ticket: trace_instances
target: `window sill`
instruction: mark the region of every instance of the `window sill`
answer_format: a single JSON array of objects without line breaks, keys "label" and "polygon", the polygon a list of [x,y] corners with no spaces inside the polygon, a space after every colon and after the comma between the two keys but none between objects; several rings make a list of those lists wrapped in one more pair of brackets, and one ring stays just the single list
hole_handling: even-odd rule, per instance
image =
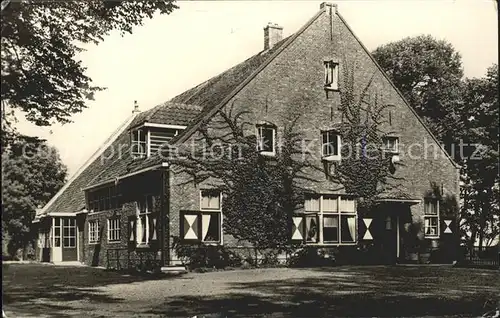
[{"label": "window sill", "polygon": [[140,244],[136,245],[136,248],[139,249],[145,249],[150,248],[150,244],[148,243],[143,243],[145,244]]},{"label": "window sill", "polygon": [[149,157],[145,154],[143,155],[133,154],[131,155],[133,160],[139,160],[148,158]]},{"label": "window sill", "polygon": [[332,161],[341,161],[341,156],[339,155],[330,155],[328,156],[322,156],[322,160],[325,161],[331,162]]},{"label": "window sill", "polygon": [[433,236],[429,235],[425,235],[424,238],[427,239],[438,239],[441,237],[438,235],[431,235]]},{"label": "window sill", "polygon": [[89,242],[90,245],[96,245],[101,244],[101,242]]},{"label": "window sill", "polygon": [[221,246],[224,245],[220,242],[201,242],[203,245],[208,246]]},{"label": "window sill", "polygon": [[275,157],[276,155],[276,153],[274,152],[263,151],[259,151],[259,155],[267,157]]},{"label": "window sill", "polygon": [[391,156],[399,156],[400,152],[398,151],[396,151],[384,149],[383,152],[388,155]]},{"label": "window sill", "polygon": [[117,244],[122,242],[118,240],[116,241],[108,241],[108,244]]},{"label": "window sill", "polygon": [[318,243],[306,242],[305,245],[308,246],[322,246],[329,247],[346,246],[353,246],[358,244],[357,242],[353,242],[347,243],[349,242],[339,243]]},{"label": "window sill", "polygon": [[338,92],[339,90],[338,86],[337,88],[336,88],[329,86],[324,86],[325,91],[327,91]]}]

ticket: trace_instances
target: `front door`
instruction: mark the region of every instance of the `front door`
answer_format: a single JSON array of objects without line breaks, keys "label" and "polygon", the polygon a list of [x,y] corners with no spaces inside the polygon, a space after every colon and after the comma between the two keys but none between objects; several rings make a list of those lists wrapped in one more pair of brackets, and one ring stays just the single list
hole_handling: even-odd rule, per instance
[{"label": "front door", "polygon": [[53,217],[52,220],[52,241],[50,257],[52,262],[61,262],[62,260],[62,240],[61,242],[62,236],[62,222],[60,217]]},{"label": "front door", "polygon": [[62,222],[63,227],[62,248],[62,261],[77,261],[77,244],[76,239],[77,241],[76,219],[73,217],[69,217],[67,218],[63,218],[63,224]]},{"label": "front door", "polygon": [[398,236],[398,223],[399,219],[398,216],[389,214],[380,214],[374,218],[371,227],[374,240],[374,244],[376,248],[378,256],[378,262],[384,264],[395,264],[397,260],[399,251]]}]

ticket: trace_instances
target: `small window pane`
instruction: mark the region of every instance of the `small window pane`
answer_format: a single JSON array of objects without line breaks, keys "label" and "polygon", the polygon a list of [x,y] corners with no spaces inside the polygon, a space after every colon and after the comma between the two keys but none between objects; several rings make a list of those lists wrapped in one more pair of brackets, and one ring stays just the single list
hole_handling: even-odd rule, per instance
[{"label": "small window pane", "polygon": [[220,193],[219,191],[209,190],[202,190],[201,193],[201,209],[214,210],[220,210]]},{"label": "small window pane", "polygon": [[202,216],[202,240],[205,242],[219,242],[220,240],[221,227],[220,224],[220,213],[203,213]]},{"label": "small window pane", "polygon": [[331,196],[333,197],[324,197],[323,200],[323,211],[328,212],[338,212],[338,199],[339,198]]},{"label": "small window pane", "polygon": [[326,242],[338,242],[338,216],[334,216],[324,215],[323,220],[323,241]]},{"label": "small window pane", "polygon": [[341,212],[346,213],[355,213],[355,204],[353,199],[345,198],[341,198],[340,204],[340,208]]},{"label": "small window pane", "polygon": [[437,215],[437,200],[431,199],[426,199],[424,205],[424,213],[428,215]]},{"label": "small window pane", "polygon": [[153,197],[150,195],[148,195],[147,198],[147,210],[148,212],[152,212],[154,208],[153,205]]},{"label": "small window pane", "polygon": [[343,215],[342,217],[341,215],[341,241],[344,242],[355,242],[356,232],[355,217],[353,216],[347,216]]},{"label": "small window pane", "polygon": [[305,205],[304,207],[306,212],[319,212],[319,198],[309,198],[305,200]]},{"label": "small window pane", "polygon": [[270,152],[274,152],[275,144],[274,135],[276,130],[272,127],[258,126],[257,129],[258,136],[257,137],[258,145],[258,149],[259,151]]},{"label": "small window pane", "polygon": [[385,137],[383,138],[384,146],[385,150],[389,152],[398,152],[399,144],[399,138],[397,137]]},{"label": "small window pane", "polygon": [[306,242],[310,242],[313,243],[318,242],[319,232],[318,224],[319,226],[319,224],[317,215],[313,216],[306,216],[305,220],[306,222]]},{"label": "small window pane", "polygon": [[323,132],[322,133],[322,138],[323,142],[322,147],[322,155],[325,156],[339,155],[339,142],[338,144],[339,137],[338,133],[334,131],[325,131]]}]

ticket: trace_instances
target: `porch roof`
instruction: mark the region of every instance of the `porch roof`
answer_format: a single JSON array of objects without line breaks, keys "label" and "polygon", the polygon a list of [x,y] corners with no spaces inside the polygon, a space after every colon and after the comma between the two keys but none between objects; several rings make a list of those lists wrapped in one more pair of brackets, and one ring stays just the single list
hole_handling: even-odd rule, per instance
[{"label": "porch roof", "polygon": [[380,193],[382,194],[377,195],[375,201],[378,202],[391,202],[412,203],[420,203],[421,201],[422,200],[411,195],[406,191],[402,189],[394,189],[392,190],[387,191]]}]

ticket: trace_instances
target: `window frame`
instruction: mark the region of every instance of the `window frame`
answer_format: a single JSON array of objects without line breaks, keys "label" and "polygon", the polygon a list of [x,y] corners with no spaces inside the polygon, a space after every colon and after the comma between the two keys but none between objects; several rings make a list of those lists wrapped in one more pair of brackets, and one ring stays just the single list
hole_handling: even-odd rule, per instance
[{"label": "window frame", "polygon": [[[336,246],[346,246],[358,244],[359,239],[358,236],[358,216],[356,202],[353,197],[336,194],[312,194],[311,197],[315,197],[318,202],[318,211],[308,210],[306,208],[306,204],[304,201],[304,213],[300,216],[304,217],[304,234],[303,241],[305,245]],[[325,241],[324,236],[324,221],[325,217],[337,217],[337,241]],[[307,221],[305,221],[306,217],[316,216],[318,225],[318,232],[317,236],[318,238],[317,242],[308,242],[307,239],[306,226]],[[354,236],[353,241],[342,241],[342,217],[354,218]],[[353,200],[354,206],[354,212],[348,211],[343,212],[341,203],[342,199],[348,199]],[[335,198],[336,211],[326,211],[324,200],[327,198]],[[309,199],[310,198],[306,198],[305,201]]]},{"label": "window frame", "polygon": [[143,127],[135,129],[131,131],[130,142],[131,140],[131,154],[132,158],[136,159],[140,159],[149,157],[150,153],[150,141],[149,143],[150,137],[150,130]]},{"label": "window frame", "polygon": [[[340,161],[341,159],[341,136],[339,132],[337,130],[333,129],[330,129],[326,130],[321,130],[320,132],[321,144],[321,156],[323,160]],[[332,134],[336,137],[337,147],[336,146],[337,154],[325,154],[324,149],[325,151],[325,145],[328,145],[332,143],[332,141],[330,141],[330,134]],[[325,134],[327,137],[327,141],[325,144],[324,139]],[[329,150],[332,147],[328,147]]]},{"label": "window frame", "polygon": [[[115,216],[107,219],[107,229],[108,243],[117,243],[121,242],[121,219],[119,216]],[[114,222],[118,222],[117,223],[117,228],[112,227],[112,225],[116,225]]]},{"label": "window frame", "polygon": [[[223,198],[222,191],[215,189],[201,189],[199,192],[199,210],[200,212],[198,217],[200,218],[200,232],[203,227],[203,215],[218,215],[219,233],[219,241],[207,241],[203,239],[202,235],[200,235],[200,242],[201,242],[207,245],[223,245],[223,233],[222,222],[223,218],[222,213],[222,200]],[[219,200],[219,207],[216,209],[204,208],[202,203],[203,201],[203,192],[218,192]]]},{"label": "window frame", "polygon": [[[383,146],[383,150],[385,153],[397,155],[400,151],[399,147],[400,143],[399,136],[384,136],[383,138],[382,136]],[[393,148],[389,148],[387,143],[392,139],[395,140],[395,147]]]},{"label": "window frame", "polygon": [[[152,194],[146,194],[141,197],[141,201],[136,201],[136,221],[135,232],[136,246],[140,248],[141,247],[149,247],[150,243],[150,222],[149,218],[152,216],[154,208],[154,199]],[[143,234],[145,241],[142,241],[142,236],[139,235],[139,231],[142,230],[141,216],[145,216],[145,226]],[[145,212],[141,214],[141,204],[139,203],[144,203],[145,208]],[[148,198],[151,198],[151,203],[153,206],[149,207],[149,202]]]},{"label": "window frame", "polygon": [[[276,154],[276,144],[277,128],[275,125],[269,124],[256,124],[255,128],[256,130],[257,143],[256,148],[257,146],[257,150],[261,155],[268,156],[275,156]],[[264,135],[262,133],[264,129],[270,129],[272,132],[272,137],[273,139],[271,145],[272,149],[273,150],[269,151],[264,150],[264,146],[265,144],[263,140],[264,139]]]},{"label": "window frame", "polygon": [[91,212],[108,211],[120,208],[120,193],[115,185],[110,185],[102,187],[96,189],[92,189],[88,190],[87,195],[87,200],[88,210]]},{"label": "window frame", "polygon": [[333,60],[325,60],[324,62],[323,60],[324,72],[324,78],[325,82],[324,84],[324,88],[328,90],[338,91],[339,89],[339,63]]},{"label": "window frame", "polygon": [[100,223],[98,219],[94,220],[90,220],[88,223],[89,229],[88,227],[89,240],[89,244],[99,244],[100,236],[100,230],[99,232],[100,227]]},{"label": "window frame", "polygon": [[[68,217],[70,218],[64,218],[63,217],[61,227],[62,225],[62,247],[65,248],[76,248],[77,246],[77,234],[76,223],[76,219],[74,218]],[[68,235],[64,234],[66,229],[68,229]],[[68,239],[69,244],[67,246],[66,243],[66,239]],[[73,239],[73,244],[71,244],[71,239]],[[66,221],[68,221],[68,223],[66,226]],[[73,229],[73,236],[71,233]]]},{"label": "window frame", "polygon": [[[53,237],[52,235],[53,243],[53,247],[61,248],[63,243],[62,241],[63,233],[61,217],[54,217],[53,226]],[[58,232],[59,234],[56,233]]]},{"label": "window frame", "polygon": [[[424,237],[427,238],[432,238],[430,239],[439,238],[440,236],[440,204],[438,199],[436,198],[424,198]],[[429,203],[435,203],[435,213],[432,213],[427,210],[427,204]],[[427,229],[429,228],[435,228],[436,232],[436,234],[427,234]],[[431,225],[432,219],[436,220],[436,224],[435,226]],[[429,226],[426,225],[427,221],[428,219],[429,221]]]}]

